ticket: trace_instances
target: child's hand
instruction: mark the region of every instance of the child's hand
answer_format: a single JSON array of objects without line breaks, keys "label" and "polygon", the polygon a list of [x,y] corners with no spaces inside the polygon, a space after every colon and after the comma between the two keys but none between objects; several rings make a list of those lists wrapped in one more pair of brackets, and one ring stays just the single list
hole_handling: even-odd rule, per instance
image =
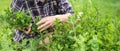
[{"label": "child's hand", "polygon": [[30,23],[30,25],[23,31],[27,34],[29,34],[31,30],[32,26],[32,23]]},{"label": "child's hand", "polygon": [[46,17],[42,19],[37,23],[38,27],[39,30],[42,31],[43,31],[49,28],[54,25],[54,23],[56,19],[56,18],[60,20],[60,22],[66,22],[68,20],[68,16],[72,15],[69,13],[65,13],[67,14],[59,15],[58,15]]},{"label": "child's hand", "polygon": [[38,28],[36,29],[40,29],[38,30],[43,31],[49,28],[54,25],[55,19],[56,19],[55,16],[48,16],[50,17],[46,17],[42,19],[38,22],[37,21]]}]

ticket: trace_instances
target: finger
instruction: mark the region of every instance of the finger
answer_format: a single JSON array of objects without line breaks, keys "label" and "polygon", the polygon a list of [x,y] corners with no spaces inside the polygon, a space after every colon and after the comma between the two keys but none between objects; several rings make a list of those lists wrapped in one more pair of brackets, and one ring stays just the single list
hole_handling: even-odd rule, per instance
[{"label": "finger", "polygon": [[49,36],[48,38],[47,36],[44,40],[45,44],[49,44],[50,42]]},{"label": "finger", "polygon": [[32,23],[31,22],[29,27],[32,27]]},{"label": "finger", "polygon": [[32,24],[31,22],[27,28],[25,28],[25,33],[28,34],[30,33],[32,25]]},{"label": "finger", "polygon": [[44,18],[42,19],[38,22],[37,21],[36,25],[39,25],[44,23],[48,20]]},{"label": "finger", "polygon": [[31,30],[32,24],[31,22],[28,28],[29,33]]},{"label": "finger", "polygon": [[42,31],[43,31],[49,28],[51,25],[48,25],[46,26],[39,30]]},{"label": "finger", "polygon": [[37,28],[37,29],[41,29],[46,26],[49,25],[49,22],[47,22],[45,23]]}]

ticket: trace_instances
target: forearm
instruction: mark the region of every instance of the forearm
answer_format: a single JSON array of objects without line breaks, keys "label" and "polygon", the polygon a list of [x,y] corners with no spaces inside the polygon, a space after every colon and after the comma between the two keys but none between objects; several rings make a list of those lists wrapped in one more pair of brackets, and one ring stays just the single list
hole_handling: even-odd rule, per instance
[{"label": "forearm", "polygon": [[68,17],[72,14],[69,13],[65,13],[67,14],[59,15],[55,15],[56,18],[60,20],[60,22],[67,22],[68,21]]}]

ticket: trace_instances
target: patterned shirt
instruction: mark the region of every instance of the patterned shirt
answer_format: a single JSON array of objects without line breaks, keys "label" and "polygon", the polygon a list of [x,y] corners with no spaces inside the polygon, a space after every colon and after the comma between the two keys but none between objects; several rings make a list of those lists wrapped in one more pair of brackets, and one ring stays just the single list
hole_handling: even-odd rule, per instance
[{"label": "patterned shirt", "polygon": [[[41,0],[13,0],[11,4],[11,10],[16,11],[20,11],[18,12],[24,11],[25,12],[29,12],[29,15],[32,16],[33,21],[35,21],[36,16],[40,16],[42,18],[49,16],[57,15],[62,14],[69,13],[73,14],[74,13],[70,5],[67,0],[45,0],[44,4],[43,2],[42,4]],[[38,34],[34,34],[28,35],[23,32],[19,30],[15,30],[14,33],[14,35],[13,40],[17,42],[22,42],[22,39],[26,38],[30,39],[28,38],[40,37],[40,35]]]},{"label": "patterned shirt", "polygon": [[42,0],[13,0],[11,6],[11,10],[16,10],[20,12],[23,11],[27,12],[25,11],[29,11],[29,12],[31,15],[33,20],[35,20],[36,15],[37,16],[40,16],[41,18],[49,16],[57,15],[62,14],[69,13],[73,14],[74,13],[72,9],[70,4],[69,4],[67,0],[45,0],[44,4],[43,2],[40,1]]}]

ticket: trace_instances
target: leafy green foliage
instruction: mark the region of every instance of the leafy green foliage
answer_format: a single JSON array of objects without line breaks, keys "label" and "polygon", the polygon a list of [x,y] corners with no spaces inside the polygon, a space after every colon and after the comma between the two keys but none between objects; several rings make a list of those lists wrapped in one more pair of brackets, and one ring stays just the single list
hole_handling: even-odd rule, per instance
[{"label": "leafy green foliage", "polygon": [[18,12],[12,11],[14,12],[7,10],[6,9],[6,14],[5,18],[6,18],[8,23],[11,25],[12,25],[16,28],[20,29],[23,28],[28,27],[28,26],[32,21],[31,17],[26,15],[24,12],[20,12],[22,13]]},{"label": "leafy green foliage", "polygon": [[[0,41],[0,50],[3,51],[46,51],[44,50],[49,49],[51,51],[119,51],[120,49],[120,19],[119,21],[120,17],[119,13],[120,7],[119,0],[98,0],[69,0],[72,4],[73,8],[75,12],[75,14],[69,17],[69,18],[68,22],[64,23],[59,23],[59,20],[56,20],[54,29],[53,33],[53,37],[51,38],[50,39],[50,43],[48,45],[42,44],[44,45],[39,45],[39,41],[44,39],[46,37],[50,37],[47,35],[45,35],[40,38],[38,38],[28,39],[30,40],[30,44],[26,45],[27,40],[25,38],[22,44],[21,44],[14,42],[11,40],[13,36],[13,31],[14,29],[19,27],[20,28],[26,27],[31,22],[31,18],[24,13],[7,12],[7,14],[3,15],[0,16],[1,20],[0,18],[1,23],[5,26],[2,26],[0,27],[1,31],[0,35],[0,39],[3,39],[1,40]],[[5,18],[10,18],[12,16],[14,18],[12,15],[13,13],[18,14],[16,17],[20,18],[19,19],[15,21],[20,21],[18,22],[22,24],[20,24],[17,23],[12,20],[9,20]],[[12,26],[8,24],[9,22],[7,21],[13,21],[14,23],[11,22],[9,23],[14,25]],[[25,17],[26,20],[27,19],[28,22],[25,22],[23,18]],[[43,46],[42,48],[38,49],[39,46]],[[23,23],[21,20],[23,19]],[[27,24],[25,25],[21,25],[23,24]],[[2,21],[3,20],[5,21]]]},{"label": "leafy green foliage", "polygon": [[32,31],[35,32],[39,32],[39,30],[37,30],[37,28],[36,21],[37,23],[40,19],[40,17],[36,17],[35,23],[34,21],[33,23],[32,17],[30,17],[27,13],[14,11],[6,10],[6,14],[5,18],[9,24],[9,25],[13,27],[13,25],[15,29],[18,29],[23,30],[27,28],[30,24],[31,22],[32,24]]}]

